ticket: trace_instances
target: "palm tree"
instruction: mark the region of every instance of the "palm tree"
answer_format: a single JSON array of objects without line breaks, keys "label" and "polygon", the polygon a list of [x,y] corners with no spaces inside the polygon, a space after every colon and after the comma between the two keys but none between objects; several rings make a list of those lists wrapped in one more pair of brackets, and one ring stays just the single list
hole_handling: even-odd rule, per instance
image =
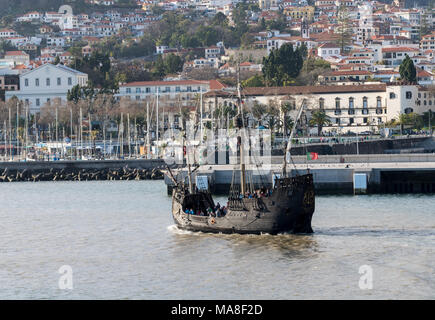
[{"label": "palm tree", "polygon": [[398,125],[400,125],[400,135],[402,135],[403,134],[403,130],[404,126],[410,123],[410,118],[408,114],[402,113],[395,119],[395,123]]},{"label": "palm tree", "polygon": [[263,124],[261,123],[263,119],[267,112],[267,108],[266,105],[256,102],[254,102],[254,104],[252,107],[252,113],[253,117],[257,120],[259,125]]},{"label": "palm tree", "polygon": [[318,131],[318,135],[320,136],[323,128],[325,125],[330,125],[331,123],[330,117],[326,115],[326,113],[322,110],[315,110],[311,115],[311,119],[309,120],[309,124],[312,126],[317,126]]},{"label": "palm tree", "polygon": [[287,115],[291,110],[292,109],[292,105],[289,103],[283,103],[282,105],[281,103],[280,109],[283,116],[283,121],[282,119],[284,130],[284,136],[287,136],[288,132],[288,130],[292,128],[294,123],[292,119],[288,116]]},{"label": "palm tree", "polygon": [[270,129],[272,134],[275,130],[275,128],[278,129],[281,127],[282,123],[279,118],[279,110],[276,104],[277,103],[271,102],[267,108],[267,125],[268,129]]}]

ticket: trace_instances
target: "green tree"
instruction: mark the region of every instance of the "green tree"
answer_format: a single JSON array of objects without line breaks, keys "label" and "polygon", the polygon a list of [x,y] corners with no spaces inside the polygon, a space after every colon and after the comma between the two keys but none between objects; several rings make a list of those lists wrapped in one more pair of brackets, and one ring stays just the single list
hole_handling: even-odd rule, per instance
[{"label": "green tree", "polygon": [[251,77],[244,81],[242,81],[242,86],[245,87],[263,87],[264,85],[264,80],[262,75],[258,74]]},{"label": "green tree", "polygon": [[165,57],[164,62],[165,70],[166,74],[169,74],[178,72],[182,71],[183,65],[184,63],[182,59],[177,55],[171,53],[167,56]]},{"label": "green tree", "polygon": [[292,44],[286,43],[277,50],[272,50],[268,57],[263,57],[263,75],[267,86],[282,86],[288,84],[298,76],[303,66],[303,60],[301,48],[294,50]]},{"label": "green tree", "polygon": [[338,10],[338,17],[337,21],[338,27],[336,30],[336,32],[339,36],[337,40],[340,47],[342,53],[344,52],[347,46],[351,43],[352,37],[352,29],[348,8],[344,6],[340,6]]},{"label": "green tree", "polygon": [[215,25],[225,27],[228,25],[228,19],[225,14],[221,13],[223,12],[218,12],[214,17],[212,21],[212,24]]},{"label": "green tree", "polygon": [[407,54],[405,58],[402,62],[399,68],[399,72],[402,80],[403,80],[409,83],[416,83],[417,81],[417,74],[416,69],[412,60]]},{"label": "green tree", "polygon": [[267,106],[263,104],[256,101],[255,101],[252,107],[252,108],[251,112],[254,118],[258,121],[258,122],[260,126],[264,117],[267,113]]},{"label": "green tree", "polygon": [[310,117],[309,124],[312,126],[317,126],[318,132],[318,136],[320,136],[323,128],[326,125],[330,125],[331,123],[330,117],[326,115],[326,113],[322,110],[315,110],[311,115],[311,119]]}]

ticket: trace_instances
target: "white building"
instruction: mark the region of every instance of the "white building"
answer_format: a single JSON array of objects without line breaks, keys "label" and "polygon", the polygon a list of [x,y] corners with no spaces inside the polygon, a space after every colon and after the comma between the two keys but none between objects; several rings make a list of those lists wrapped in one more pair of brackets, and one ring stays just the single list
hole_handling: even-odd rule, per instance
[{"label": "white building", "polygon": [[52,47],[64,47],[65,45],[65,38],[63,37],[48,37],[47,40],[47,46]]},{"label": "white building", "polygon": [[39,12],[35,11],[33,11],[25,14],[17,18],[16,21],[21,22],[30,22],[34,20],[39,20],[43,17],[42,16]]},{"label": "white building", "polygon": [[318,47],[318,56],[324,59],[328,58],[332,56],[339,57],[341,54],[341,50],[340,46],[332,43],[324,43]]},{"label": "white building", "polygon": [[6,101],[16,95],[18,99],[29,104],[31,113],[38,112],[45,103],[52,101],[59,97],[62,101],[66,101],[68,92],[73,86],[77,85],[86,86],[88,79],[88,75],[86,74],[62,65],[45,64],[21,75],[20,76],[20,91],[6,91],[5,95]]},{"label": "white building", "polygon": [[226,87],[217,80],[206,80],[202,81],[198,80],[180,80],[176,81],[146,81],[126,83],[119,86],[119,93],[114,96],[120,98],[125,97],[131,100],[137,100],[137,101],[155,98],[158,94],[160,99],[188,101],[194,102],[197,94],[201,92],[205,93],[211,90],[218,90]]},{"label": "white building", "polygon": [[[349,131],[354,132],[362,132],[372,130],[377,130],[377,126],[396,118],[403,113],[415,112],[420,114],[427,111],[431,106],[419,102],[419,87],[415,85],[404,85],[388,83],[388,84],[329,85],[325,86],[300,86],[257,88],[253,87],[243,89],[242,94],[246,107],[257,103],[268,105],[273,101],[280,104],[288,103],[293,107],[289,114],[294,118],[304,100],[308,109],[307,115],[308,119],[313,111],[323,110],[330,119],[333,124],[324,128],[324,132],[331,131],[345,133]],[[222,92],[209,93],[205,94],[205,105],[212,109],[222,105],[231,105],[235,103],[235,98],[233,94]]]},{"label": "white building", "polygon": [[6,38],[15,37],[19,35],[14,30],[10,29],[0,29],[0,38]]}]

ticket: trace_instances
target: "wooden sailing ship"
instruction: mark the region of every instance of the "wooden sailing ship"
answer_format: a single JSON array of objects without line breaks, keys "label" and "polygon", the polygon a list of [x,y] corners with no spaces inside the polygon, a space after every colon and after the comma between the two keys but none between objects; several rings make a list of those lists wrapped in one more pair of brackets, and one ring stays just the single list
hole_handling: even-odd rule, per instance
[{"label": "wooden sailing ship", "polygon": [[[290,157],[291,141],[296,128],[292,129],[284,156],[282,175],[276,179],[273,187],[269,189],[265,186],[260,186],[255,190],[249,187],[246,180],[247,176],[242,139],[242,134],[238,134],[239,161],[240,165],[237,170],[240,177],[240,184],[232,184],[226,207],[214,202],[212,194],[207,190],[199,190],[193,185],[191,165],[188,165],[188,183],[177,181],[169,170],[170,176],[175,185],[172,195],[172,213],[174,221],[177,227],[184,230],[219,233],[259,234],[263,233],[274,234],[286,232],[297,233],[312,233],[311,221],[315,208],[315,193],[312,173],[290,176],[287,172],[287,167]],[[239,85],[238,90],[239,99],[237,116],[234,120],[239,133],[245,125]],[[296,121],[300,118],[305,104],[301,104]]]}]

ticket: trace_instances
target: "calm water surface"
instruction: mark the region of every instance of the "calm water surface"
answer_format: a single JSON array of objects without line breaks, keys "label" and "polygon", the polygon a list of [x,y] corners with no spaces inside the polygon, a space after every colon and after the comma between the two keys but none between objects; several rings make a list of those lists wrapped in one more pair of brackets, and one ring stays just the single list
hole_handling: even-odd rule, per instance
[{"label": "calm water surface", "polygon": [[[423,195],[351,196],[324,196],[316,198],[316,211],[313,218],[314,235],[216,235],[178,231],[174,225],[170,214],[171,200],[162,181],[100,182],[2,183],[0,187],[0,299],[378,299],[435,299],[435,197]],[[362,264],[373,267],[373,290],[361,290],[358,285],[361,275],[357,272]],[[69,264],[73,271],[73,290],[59,290],[59,267]],[[225,198],[217,198],[223,203]]]}]

